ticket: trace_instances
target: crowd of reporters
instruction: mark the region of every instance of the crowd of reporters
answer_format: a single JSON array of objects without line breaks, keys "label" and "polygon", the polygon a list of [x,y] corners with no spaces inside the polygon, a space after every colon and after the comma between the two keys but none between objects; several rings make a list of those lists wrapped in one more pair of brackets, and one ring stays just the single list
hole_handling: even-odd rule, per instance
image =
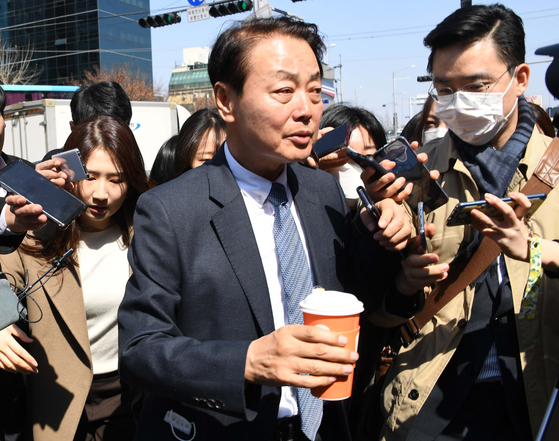
[{"label": "crowd of reporters", "polygon": [[[319,159],[307,158],[304,166],[323,169],[338,180],[352,217],[378,233],[380,227],[365,216],[355,188],[363,184],[382,210],[386,206],[406,220],[397,248],[385,236],[375,253],[391,266],[386,290],[364,315],[353,397],[344,405],[353,439],[414,440],[449,439],[532,440],[540,427],[559,369],[557,275],[559,268],[559,227],[554,218],[559,202],[553,191],[528,223],[523,216],[531,205],[521,192],[557,132],[547,114],[523,98],[531,74],[525,60],[523,23],[514,12],[500,5],[466,7],[450,15],[427,36],[424,43],[431,49],[428,67],[435,80],[422,111],[409,121],[402,133],[450,197],[448,203],[426,215],[430,252],[419,247],[413,185],[391,172],[394,162],[381,162],[389,173],[379,178],[371,168],[361,168],[341,149]],[[162,145],[149,174],[129,125],[133,111],[128,98],[118,83],[104,82],[80,89],[71,100],[71,133],[62,149],[51,151],[37,164],[25,163],[87,204],[86,210],[65,230],[54,228],[37,204],[27,204],[23,196],[5,195],[0,201],[0,269],[17,286],[24,286],[70,248],[75,250],[63,269],[47,281],[33,300],[26,302],[29,317],[0,330],[0,440],[133,440],[145,399],[158,394],[138,381],[122,381],[119,372],[119,307],[131,283],[128,250],[134,239],[134,210],[141,195],[175,180],[217,157],[231,155],[226,142],[233,119],[224,109],[201,109],[190,116],[177,134]],[[449,277],[455,264],[470,259],[486,236],[500,247],[499,257],[424,326],[410,343],[398,348],[400,326],[419,312],[434,286]],[[388,143],[383,126],[371,112],[355,106],[336,104],[325,110],[320,119],[320,134],[349,123],[349,147],[368,157]],[[476,212],[474,224],[452,229],[443,223],[457,203],[484,199],[503,215],[500,221]],[[90,174],[88,179],[71,184],[53,153],[78,149]],[[383,385],[376,376],[382,350],[392,345],[397,353]],[[18,159],[2,153],[1,169]],[[516,210],[499,200],[510,195],[517,204]],[[1,127],[6,95],[0,89]],[[405,243],[408,254],[400,264],[398,255]],[[152,227],[160,232],[167,227],[164,221]],[[356,236],[371,233],[354,226]],[[468,112],[460,102],[476,103]],[[486,70],[480,75],[472,58]],[[527,289],[533,271],[538,275]],[[499,102],[491,105],[490,94]]]}]

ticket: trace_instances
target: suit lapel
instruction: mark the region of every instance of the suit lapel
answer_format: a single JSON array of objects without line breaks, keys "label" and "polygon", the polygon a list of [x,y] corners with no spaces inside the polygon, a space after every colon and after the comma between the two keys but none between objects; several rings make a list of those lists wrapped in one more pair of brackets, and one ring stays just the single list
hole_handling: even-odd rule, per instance
[{"label": "suit lapel", "polygon": [[227,164],[223,148],[221,148],[208,166],[208,175],[210,191],[210,197],[221,209],[213,216],[211,221],[214,227],[219,240],[241,287],[250,305],[263,336],[275,330],[273,319],[271,304],[265,275],[256,241],[244,201],[237,184]]}]

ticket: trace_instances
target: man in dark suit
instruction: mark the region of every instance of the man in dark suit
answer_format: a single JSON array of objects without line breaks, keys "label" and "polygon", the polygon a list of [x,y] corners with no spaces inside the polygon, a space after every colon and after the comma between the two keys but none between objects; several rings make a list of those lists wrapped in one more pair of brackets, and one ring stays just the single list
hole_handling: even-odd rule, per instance
[{"label": "man in dark suit", "polygon": [[[352,240],[351,218],[343,193],[332,175],[298,164],[307,158],[318,135],[318,124],[322,113],[320,56],[324,47],[315,26],[283,18],[241,22],[224,32],[215,43],[208,67],[219,110],[227,125],[227,142],[210,162],[150,191],[140,198],[135,217],[135,235],[128,255],[133,271],[119,313],[120,378],[148,391],[137,434],[137,440],[345,440],[347,431],[340,402],[319,402],[310,414],[305,399],[305,388],[331,384],[335,379],[349,374],[358,354],[344,348],[346,339],[324,329],[300,325],[291,318],[289,286],[283,254],[276,235],[277,212],[287,207],[295,225],[298,248],[304,250],[300,272],[310,272],[314,285],[361,295],[383,292],[368,267],[374,254],[372,234],[361,239],[370,246],[359,253]],[[389,199],[378,203],[383,213],[374,237],[393,250],[403,247],[410,231],[402,209]],[[287,202],[277,208],[273,201],[278,188],[285,192]]]}]

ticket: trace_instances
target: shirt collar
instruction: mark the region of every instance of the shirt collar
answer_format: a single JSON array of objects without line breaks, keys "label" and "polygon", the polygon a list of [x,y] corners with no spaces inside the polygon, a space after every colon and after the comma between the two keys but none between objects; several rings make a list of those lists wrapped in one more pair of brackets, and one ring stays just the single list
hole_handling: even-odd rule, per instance
[{"label": "shirt collar", "polygon": [[[272,186],[272,182],[248,170],[238,163],[231,153],[226,142],[223,147],[228,165],[234,177],[242,192],[251,198],[261,207],[265,202],[270,192]],[[287,167],[284,167],[279,177],[273,182],[277,182],[285,186],[289,201],[291,201],[291,196],[287,182]]]}]

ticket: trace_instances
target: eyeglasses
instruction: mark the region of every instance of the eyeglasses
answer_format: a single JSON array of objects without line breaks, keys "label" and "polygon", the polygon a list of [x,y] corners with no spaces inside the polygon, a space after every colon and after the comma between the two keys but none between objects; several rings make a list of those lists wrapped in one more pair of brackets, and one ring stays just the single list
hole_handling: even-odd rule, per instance
[{"label": "eyeglasses", "polygon": [[[495,80],[489,84],[485,84],[481,82],[477,82],[469,83],[455,90],[449,87],[443,87],[435,88],[433,82],[428,92],[435,102],[440,102],[440,98],[446,96],[452,96],[452,102],[454,98],[456,92],[461,91],[469,93],[483,93],[488,94],[491,87],[497,84],[499,81],[505,74],[511,70],[511,68],[509,68]],[[516,73],[516,67],[515,70]]]}]

